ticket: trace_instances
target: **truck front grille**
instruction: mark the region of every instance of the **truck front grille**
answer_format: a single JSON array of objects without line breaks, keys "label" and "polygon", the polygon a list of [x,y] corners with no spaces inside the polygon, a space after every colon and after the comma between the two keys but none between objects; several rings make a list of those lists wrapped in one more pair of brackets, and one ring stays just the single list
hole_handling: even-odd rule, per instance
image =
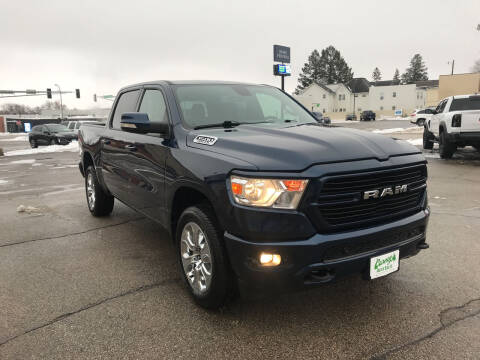
[{"label": "truck front grille", "polygon": [[[420,210],[425,194],[427,175],[426,166],[423,164],[414,166],[385,170],[327,177],[318,179],[316,192],[310,199],[310,204],[307,210],[307,214],[320,232],[333,232],[351,228],[361,228],[369,225],[384,223],[410,215]],[[391,194],[386,194],[382,197],[364,199],[364,193],[373,190],[377,190],[381,193],[383,189],[390,188],[394,191],[396,186],[407,185],[407,191]]]}]

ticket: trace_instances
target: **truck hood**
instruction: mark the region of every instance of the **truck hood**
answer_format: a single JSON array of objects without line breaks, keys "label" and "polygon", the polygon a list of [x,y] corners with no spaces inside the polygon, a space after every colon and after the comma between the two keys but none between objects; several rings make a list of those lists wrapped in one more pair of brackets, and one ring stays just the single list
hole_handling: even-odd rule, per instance
[{"label": "truck hood", "polygon": [[[381,135],[349,128],[330,128],[312,124],[308,124],[292,126],[276,126],[272,123],[272,126],[242,125],[232,129],[212,129],[194,130],[187,135],[187,146],[228,156],[246,161],[256,166],[260,171],[301,171],[315,164],[372,159],[383,161],[387,160],[392,156],[415,154],[422,153],[416,147],[404,141],[397,140]],[[204,145],[193,141],[198,136],[217,137],[216,142],[212,145]]]}]

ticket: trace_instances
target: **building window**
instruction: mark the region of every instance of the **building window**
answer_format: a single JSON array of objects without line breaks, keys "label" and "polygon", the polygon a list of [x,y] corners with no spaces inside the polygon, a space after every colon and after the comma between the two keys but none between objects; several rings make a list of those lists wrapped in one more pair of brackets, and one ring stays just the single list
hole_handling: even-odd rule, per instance
[{"label": "building window", "polygon": [[323,113],[327,112],[325,111],[327,110],[323,109]]},{"label": "building window", "polygon": [[392,110],[395,110],[396,108],[396,106],[392,106]]},{"label": "building window", "polygon": [[343,112],[346,112],[346,108],[345,109],[344,107]]},{"label": "building window", "polygon": [[383,110],[383,106],[380,106],[380,110],[382,111]]},{"label": "building window", "polygon": [[341,94],[338,95],[338,100],[341,100]]},{"label": "building window", "polygon": [[357,109],[358,113],[359,112],[363,110],[360,108]]},{"label": "building window", "polygon": [[366,94],[362,94],[362,97],[366,97]]},{"label": "building window", "polygon": [[327,98],[326,97],[326,94],[323,94],[323,99]]},{"label": "building window", "polygon": [[395,93],[397,92],[393,92],[392,97],[394,97],[395,98],[397,94]]}]

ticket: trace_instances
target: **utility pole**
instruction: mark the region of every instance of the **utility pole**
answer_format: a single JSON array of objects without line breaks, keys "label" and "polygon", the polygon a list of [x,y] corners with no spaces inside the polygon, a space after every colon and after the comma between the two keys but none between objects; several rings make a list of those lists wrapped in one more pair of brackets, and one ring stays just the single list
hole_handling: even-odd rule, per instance
[{"label": "utility pole", "polygon": [[61,108],[61,118],[63,121],[63,107],[62,94],[60,86],[58,84],[54,84],[57,88],[58,86],[60,98]]},{"label": "utility pole", "polygon": [[[451,63],[452,67],[451,68],[451,75],[455,74],[454,73],[454,66],[455,60],[453,59]],[[450,64],[450,62],[447,63]]]}]

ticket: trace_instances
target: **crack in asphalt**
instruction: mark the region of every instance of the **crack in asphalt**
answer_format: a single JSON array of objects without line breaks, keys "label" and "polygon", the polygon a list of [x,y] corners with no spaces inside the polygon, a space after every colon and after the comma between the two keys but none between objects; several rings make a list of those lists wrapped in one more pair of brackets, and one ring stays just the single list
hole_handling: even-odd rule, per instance
[{"label": "crack in asphalt", "polygon": [[441,325],[427,334],[419,338],[398,346],[381,354],[370,357],[370,360],[385,360],[388,356],[406,348],[413,346],[433,337],[438,333],[450,327],[457,322],[470,318],[480,314],[480,298],[476,298],[471,300],[464,304],[459,306],[450,307],[441,311],[438,315],[439,316]]},{"label": "crack in asphalt", "polygon": [[60,315],[49,321],[43,324],[29,329],[20,334],[11,337],[0,343],[0,347],[20,337],[54,324],[60,321],[69,317],[93,308],[108,302],[122,297],[160,287],[179,282],[182,278],[171,278],[173,279],[168,279],[155,283],[141,286],[119,294],[109,297],[103,299],[93,303],[91,303],[77,310]]},{"label": "crack in asphalt", "polygon": [[145,219],[145,217],[142,217],[138,218],[127,220],[113,224],[110,224],[82,231],[67,234],[55,236],[27,240],[23,241],[4,244],[0,245],[0,248],[6,247],[23,244],[33,242],[39,241],[48,240],[58,239],[71,236],[79,235],[98,230],[104,229],[121,225]]}]

